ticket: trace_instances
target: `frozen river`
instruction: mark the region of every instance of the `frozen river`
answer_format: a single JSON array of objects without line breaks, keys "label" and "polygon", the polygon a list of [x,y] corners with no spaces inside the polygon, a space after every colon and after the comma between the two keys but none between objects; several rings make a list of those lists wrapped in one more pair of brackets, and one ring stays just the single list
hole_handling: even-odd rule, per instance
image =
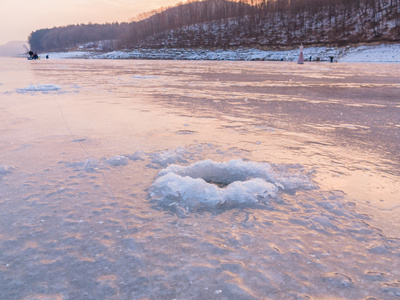
[{"label": "frozen river", "polygon": [[400,70],[398,64],[349,64],[266,62],[162,61],[115,60],[51,60],[0,59],[0,299],[321,299],[400,299]]}]

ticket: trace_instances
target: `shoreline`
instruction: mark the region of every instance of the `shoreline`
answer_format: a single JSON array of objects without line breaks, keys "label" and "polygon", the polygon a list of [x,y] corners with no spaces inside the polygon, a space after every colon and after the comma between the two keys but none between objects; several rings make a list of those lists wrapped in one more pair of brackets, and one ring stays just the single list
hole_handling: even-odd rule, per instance
[{"label": "shoreline", "polygon": [[[63,52],[43,52],[38,55],[44,57],[48,54],[50,58],[57,59],[131,59],[154,60],[206,60],[229,61],[297,61],[299,54],[299,49],[276,51],[269,51],[252,48],[241,48],[234,50],[226,50],[220,49],[216,50],[198,49],[187,49],[176,48],[172,49],[151,49],[119,50],[108,52],[101,52],[97,50],[89,50],[81,49]],[[367,62],[396,63],[400,62],[400,44],[396,44],[364,45],[356,47],[352,46],[340,47],[305,47],[303,52],[305,61],[319,62],[329,62],[332,55],[335,62]]]}]

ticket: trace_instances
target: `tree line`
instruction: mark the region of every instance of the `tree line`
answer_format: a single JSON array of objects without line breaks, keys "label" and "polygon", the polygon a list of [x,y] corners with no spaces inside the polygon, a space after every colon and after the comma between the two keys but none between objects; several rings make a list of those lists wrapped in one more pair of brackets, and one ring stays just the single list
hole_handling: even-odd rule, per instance
[{"label": "tree line", "polygon": [[242,46],[263,47],[281,47],[302,44],[339,44],[381,41],[400,41],[400,0],[239,0],[235,1],[219,0],[196,1],[190,0],[168,8],[163,8],[139,15],[128,23],[96,24],[84,24],[36,30],[30,34],[28,40],[32,50],[37,51],[62,50],[88,43],[107,40],[111,41],[103,50],[142,48],[179,47],[238,47]]}]

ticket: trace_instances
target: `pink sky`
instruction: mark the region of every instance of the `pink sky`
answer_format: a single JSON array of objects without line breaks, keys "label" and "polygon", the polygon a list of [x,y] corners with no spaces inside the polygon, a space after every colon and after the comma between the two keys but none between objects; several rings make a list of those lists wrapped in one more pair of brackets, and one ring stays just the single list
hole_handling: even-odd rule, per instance
[{"label": "pink sky", "polygon": [[32,31],[43,28],[50,28],[64,25],[86,23],[91,22],[95,23],[116,22],[127,22],[138,14],[165,6],[175,5],[180,0],[0,0],[0,45],[4,44],[10,41],[24,41]]}]

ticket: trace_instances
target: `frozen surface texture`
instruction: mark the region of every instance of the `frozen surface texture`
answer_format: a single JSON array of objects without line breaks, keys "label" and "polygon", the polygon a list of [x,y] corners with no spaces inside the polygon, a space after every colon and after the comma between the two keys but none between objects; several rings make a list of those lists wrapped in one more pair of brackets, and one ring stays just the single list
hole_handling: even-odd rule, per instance
[{"label": "frozen surface texture", "polygon": [[55,60],[0,59],[0,299],[215,299],[238,300],[263,299],[400,299],[400,233],[399,213],[400,161],[400,72],[397,64],[315,63],[300,65],[287,62],[245,62],[86,60]]}]

